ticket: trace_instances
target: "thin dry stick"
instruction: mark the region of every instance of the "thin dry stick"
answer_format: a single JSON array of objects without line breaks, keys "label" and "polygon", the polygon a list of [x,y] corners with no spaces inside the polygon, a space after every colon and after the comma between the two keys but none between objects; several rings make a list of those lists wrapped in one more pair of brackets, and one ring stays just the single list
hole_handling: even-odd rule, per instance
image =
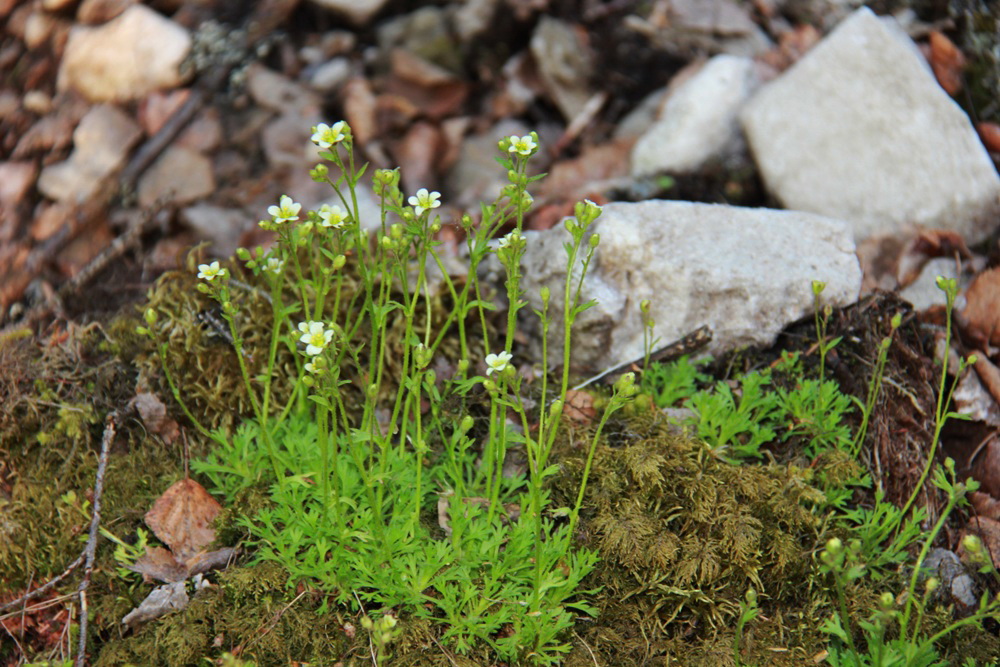
[{"label": "thin dry stick", "polygon": [[84,562],[84,556],[82,553],[78,558],[71,563],[62,573],[40,587],[28,592],[16,599],[0,605],[0,613],[24,604],[44,594],[56,586]]},{"label": "thin dry stick", "polygon": [[78,653],[74,662],[74,667],[83,667],[86,660],[88,614],[87,592],[93,569],[99,532],[101,503],[104,484],[104,478],[107,466],[111,444],[114,439],[117,428],[117,423],[121,416],[116,409],[108,415],[102,441],[93,493],[93,513],[88,540],[83,554],[85,559],[84,575],[78,589],[80,604],[80,617]]},{"label": "thin dry stick", "polygon": [[595,667],[599,667],[599,664],[593,652],[589,646],[581,636],[574,631],[573,630],[573,635],[582,643],[587,650],[591,657],[594,663]]}]

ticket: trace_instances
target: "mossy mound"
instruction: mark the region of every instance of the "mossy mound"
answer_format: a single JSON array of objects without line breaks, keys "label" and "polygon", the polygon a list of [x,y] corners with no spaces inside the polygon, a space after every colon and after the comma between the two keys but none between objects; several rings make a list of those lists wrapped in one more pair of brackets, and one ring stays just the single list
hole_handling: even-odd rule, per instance
[{"label": "mossy mound", "polygon": [[[581,635],[586,644],[608,664],[636,664],[666,657],[689,664],[726,664],[734,659],[732,629],[740,612],[740,602],[749,587],[759,593],[763,609],[781,610],[783,630],[802,628],[776,646],[820,645],[814,619],[821,618],[828,597],[815,580],[813,554],[828,536],[822,513],[813,510],[824,502],[824,494],[812,484],[818,470],[778,464],[735,466],[715,458],[705,445],[678,434],[662,415],[652,413],[610,425],[607,439],[597,447],[585,498],[580,540],[598,551],[603,563],[588,581],[588,587],[600,590],[594,599],[601,612],[592,630]],[[564,471],[554,484],[567,500],[572,497],[585,464],[587,432],[569,433],[554,454],[564,461]],[[831,469],[845,467],[844,459],[829,462]]]}]

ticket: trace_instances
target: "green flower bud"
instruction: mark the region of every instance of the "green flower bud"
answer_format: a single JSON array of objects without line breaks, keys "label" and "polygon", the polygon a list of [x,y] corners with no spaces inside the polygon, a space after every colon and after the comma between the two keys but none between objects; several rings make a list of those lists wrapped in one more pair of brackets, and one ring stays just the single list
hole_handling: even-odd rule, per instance
[{"label": "green flower bud", "polygon": [[459,431],[463,434],[468,433],[474,425],[474,421],[472,417],[466,414],[462,419],[459,425]]},{"label": "green flower bud", "polygon": [[640,301],[640,311],[644,314],[648,315],[651,307],[651,301],[648,299],[644,299]]},{"label": "green flower bud", "polygon": [[457,370],[458,374],[463,375],[467,372],[470,365],[469,359],[463,359],[458,362],[457,366]]},{"label": "green flower bud", "polygon": [[248,261],[251,257],[250,252],[245,248],[239,247],[236,252],[238,258],[243,261]]},{"label": "green flower bud", "polygon": [[595,248],[599,245],[600,241],[600,235],[596,233],[591,235],[589,240],[589,244],[591,248]]},{"label": "green flower bud", "polygon": [[498,390],[498,386],[492,379],[487,379],[483,381],[484,388],[491,394],[495,394]]},{"label": "green flower bud", "polygon": [[550,297],[550,288],[547,286],[543,286],[540,290],[540,297],[542,301],[543,305],[543,309],[547,308],[549,303]]},{"label": "green flower bud", "polygon": [[883,592],[880,596],[879,601],[879,605],[885,612],[893,608],[895,601],[894,596],[889,592]]},{"label": "green flower bud", "polygon": [[317,164],[310,172],[311,179],[316,182],[324,182],[327,180],[329,171],[327,166],[323,164]]},{"label": "green flower bud", "polygon": [[402,238],[404,230],[403,226],[399,224],[393,224],[390,228],[390,236],[394,239],[398,239]]},{"label": "green flower bud", "polygon": [[549,414],[552,419],[560,415],[564,405],[564,401],[561,399],[556,399],[551,405],[549,409]]},{"label": "green flower bud", "polygon": [[145,327],[141,326],[137,326],[135,330],[136,333],[143,336],[147,336],[151,334],[150,330]]},{"label": "green flower bud", "polygon": [[972,354],[967,358],[966,363],[968,365],[974,365],[978,362],[978,358],[976,354]]},{"label": "green flower bud", "polygon": [[335,256],[333,262],[333,266],[332,264],[334,270],[340,270],[346,263],[346,256],[342,254]]},{"label": "green flower bud", "polygon": [[843,548],[843,544],[841,540],[835,537],[829,540],[826,545],[825,550],[833,555],[837,555],[842,552]]},{"label": "green flower bud", "polygon": [[442,226],[440,222],[440,217],[435,222],[430,225],[429,230],[431,234],[436,234],[441,231]]},{"label": "green flower bud", "polygon": [[381,245],[384,249],[392,249],[392,239],[387,236],[383,236],[380,241]]},{"label": "green flower bud", "polygon": [[982,542],[980,537],[968,533],[962,540],[962,547],[971,554],[978,555],[982,550]]},{"label": "green flower bud", "polygon": [[366,391],[366,395],[369,400],[373,400],[377,398],[378,390],[377,385],[372,384],[367,387]]},{"label": "green flower bud", "polygon": [[426,383],[430,386],[434,385],[436,381],[436,372],[432,369],[426,370],[424,375]]},{"label": "green flower bud", "polygon": [[896,313],[891,320],[891,326],[893,330],[897,329],[901,326],[902,313]]},{"label": "green flower bud", "polygon": [[753,588],[749,588],[745,594],[745,598],[747,602],[750,607],[756,607],[757,603],[757,596],[756,592]]},{"label": "green flower bud", "polygon": [[815,280],[811,284],[812,288],[812,292],[817,298],[825,289],[827,284],[824,282]]},{"label": "green flower bud", "polygon": [[932,593],[938,588],[940,584],[940,580],[936,577],[930,577],[926,582],[925,589],[928,594]]},{"label": "green flower bud", "polygon": [[147,324],[151,327],[156,324],[157,318],[157,314],[153,308],[147,308],[144,314],[144,319]]}]

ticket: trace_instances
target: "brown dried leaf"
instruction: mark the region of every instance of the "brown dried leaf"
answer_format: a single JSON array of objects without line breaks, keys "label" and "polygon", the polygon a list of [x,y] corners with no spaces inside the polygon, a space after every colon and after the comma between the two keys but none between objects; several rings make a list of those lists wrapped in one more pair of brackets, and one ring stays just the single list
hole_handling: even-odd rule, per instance
[{"label": "brown dried leaf", "polygon": [[930,259],[940,257],[957,257],[970,260],[972,256],[961,234],[951,230],[941,229],[923,231],[908,241],[903,247],[897,260],[896,277],[900,288],[906,287],[919,277],[923,268]]},{"label": "brown dried leaf", "polygon": [[989,494],[979,491],[969,494],[970,501],[977,515],[994,520],[1000,520],[1000,501]]},{"label": "brown dried leaf", "polygon": [[565,403],[563,414],[573,421],[582,424],[588,424],[592,422],[596,416],[596,411],[593,406],[594,399],[590,393],[584,391],[568,390],[566,394]]},{"label": "brown dried leaf", "polygon": [[160,617],[172,611],[184,609],[189,601],[184,582],[177,582],[158,587],[152,591],[142,603],[123,618],[122,623],[132,629],[143,623]]},{"label": "brown dried leaf", "polygon": [[951,96],[962,89],[962,71],[965,65],[965,59],[962,53],[951,40],[939,31],[931,31],[929,38],[930,47],[929,62],[940,85]]},{"label": "brown dried leaf", "polygon": [[958,320],[965,334],[978,344],[1000,344],[1000,266],[979,273],[965,292],[966,304],[961,311]]},{"label": "brown dried leaf", "polygon": [[[983,546],[993,559],[994,566],[1000,567],[1000,521],[989,518],[979,516],[971,518],[967,525],[965,533],[977,535],[982,539]],[[964,555],[964,547],[961,547],[959,551],[960,558]]]},{"label": "brown dried leaf", "polygon": [[190,479],[184,479],[177,482],[163,493],[145,517],[145,521],[160,540],[169,546],[179,561],[186,561],[215,540],[215,532],[211,524],[223,507],[198,483]]},{"label": "brown dried leaf", "polygon": [[145,555],[138,559],[135,564],[128,568],[143,575],[144,581],[158,580],[167,583],[183,581],[189,577],[189,569],[185,564],[178,562],[171,551],[162,547],[147,547]]},{"label": "brown dried leaf", "polygon": [[176,421],[167,417],[166,408],[162,401],[153,393],[139,393],[130,401],[139,414],[148,430],[152,433],[160,436],[166,444],[170,444],[179,434],[179,427]]}]

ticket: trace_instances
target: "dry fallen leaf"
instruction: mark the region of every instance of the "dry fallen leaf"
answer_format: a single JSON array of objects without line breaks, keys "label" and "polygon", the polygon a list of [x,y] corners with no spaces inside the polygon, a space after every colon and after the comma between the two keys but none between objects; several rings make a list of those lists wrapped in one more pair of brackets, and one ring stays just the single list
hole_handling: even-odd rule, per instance
[{"label": "dry fallen leaf", "polygon": [[145,555],[138,559],[129,569],[143,575],[144,581],[158,580],[167,583],[183,581],[188,578],[188,568],[183,564],[178,562],[174,556],[168,549],[161,547],[147,547]]},{"label": "dry fallen leaf", "polygon": [[215,532],[211,524],[223,507],[198,483],[190,479],[182,479],[166,490],[154,504],[153,508],[145,515],[145,522],[159,539],[170,547],[178,561],[185,561],[194,556],[206,546],[215,540]]},{"label": "dry fallen leaf", "polygon": [[966,335],[980,346],[1000,343],[1000,266],[979,273],[972,282],[965,293],[966,305],[960,312],[957,320]]},{"label": "dry fallen leaf", "polygon": [[929,37],[930,47],[929,62],[940,85],[951,96],[962,89],[962,71],[965,65],[965,57],[955,44],[942,33],[938,31],[932,31]]},{"label": "dry fallen leaf", "polygon": [[189,600],[184,582],[181,581],[158,587],[152,591],[142,603],[123,618],[122,623],[128,627],[133,629],[140,624],[160,617],[172,611],[183,609],[187,606]]},{"label": "dry fallen leaf", "polygon": [[167,445],[171,443],[179,436],[179,426],[176,421],[167,417],[166,407],[156,394],[148,393],[139,393],[130,401],[139,414],[148,430],[152,433],[160,436]]},{"label": "dry fallen leaf", "polygon": [[954,257],[968,260],[973,257],[960,233],[951,230],[939,229],[923,231],[908,241],[904,246],[897,259],[896,277],[900,289],[914,282],[920,275],[923,268],[930,259],[941,257]]},{"label": "dry fallen leaf", "polygon": [[[966,527],[965,533],[977,535],[982,539],[983,546],[987,553],[991,554],[995,566],[1000,567],[1000,521],[980,516],[977,516],[970,519]],[[958,554],[961,559],[966,556],[964,547],[960,547]]]},{"label": "dry fallen leaf", "polygon": [[592,422],[596,416],[596,411],[593,405],[594,400],[591,394],[584,391],[568,390],[566,394],[565,403],[563,414],[573,421],[582,424],[588,424]]},{"label": "dry fallen leaf", "polygon": [[977,515],[995,520],[1000,520],[1000,501],[989,494],[979,491],[969,494],[970,501]]}]

